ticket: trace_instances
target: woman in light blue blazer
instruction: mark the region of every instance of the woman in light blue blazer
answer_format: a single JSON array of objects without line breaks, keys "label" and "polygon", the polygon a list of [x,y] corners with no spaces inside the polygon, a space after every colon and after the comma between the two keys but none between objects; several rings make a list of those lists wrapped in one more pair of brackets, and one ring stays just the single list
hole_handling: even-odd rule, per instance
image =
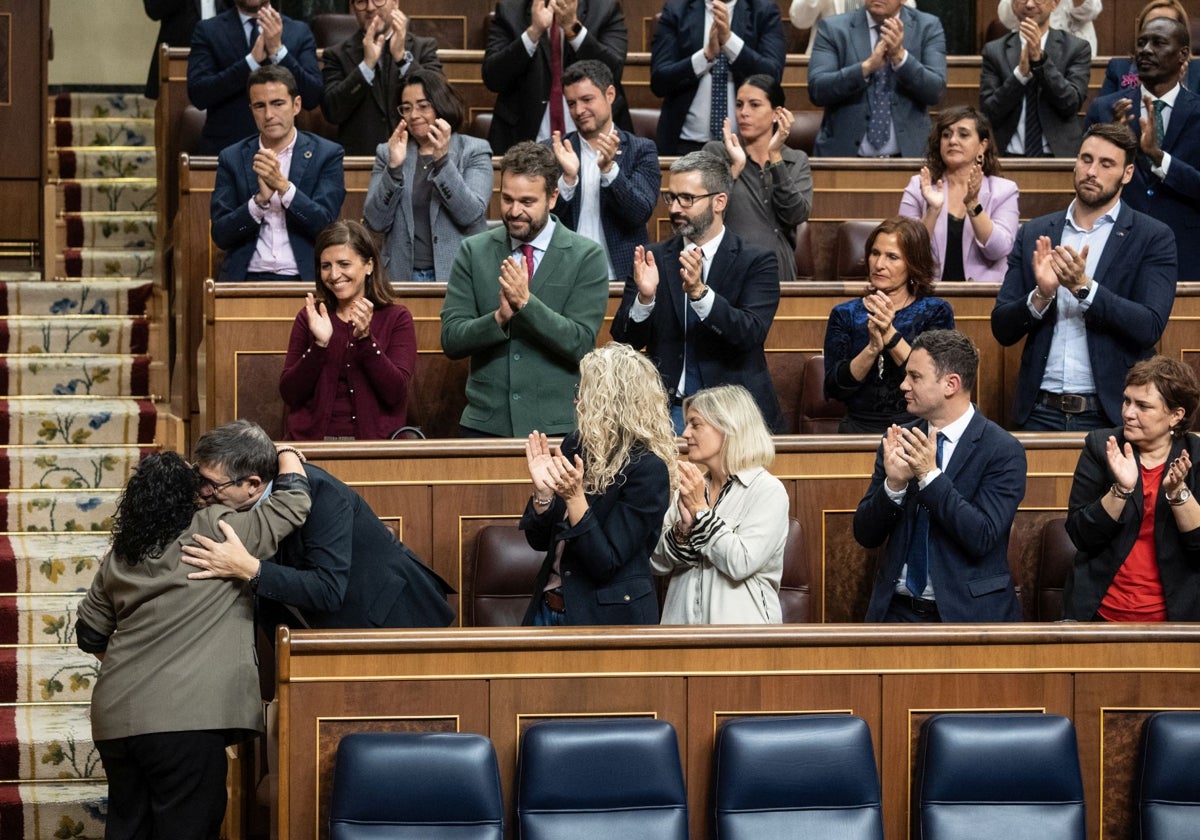
[{"label": "woman in light blue blazer", "polygon": [[964,281],[1003,282],[1007,261],[1019,225],[1018,188],[1015,182],[999,176],[1000,162],[992,129],[987,117],[971,106],[960,106],[942,110],[933,126],[927,145],[925,165],[906,187],[898,214],[922,222],[930,234],[941,281]]},{"label": "woman in light blue blazer", "polygon": [[382,256],[388,275],[395,281],[447,281],[452,263],[462,238],[486,230],[486,214],[492,190],[493,176],[490,148],[485,141],[458,133],[466,112],[465,102],[440,73],[422,68],[406,77],[401,94],[400,121],[388,141],[378,146],[363,213],[367,227],[385,235]]}]

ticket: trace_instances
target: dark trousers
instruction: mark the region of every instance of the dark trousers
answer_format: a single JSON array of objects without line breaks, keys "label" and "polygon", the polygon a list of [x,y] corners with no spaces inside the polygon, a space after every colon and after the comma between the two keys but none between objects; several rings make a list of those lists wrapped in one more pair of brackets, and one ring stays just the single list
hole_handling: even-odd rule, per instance
[{"label": "dark trousers", "polygon": [[226,734],[221,731],[202,730],[148,734],[96,742],[107,776],[109,793],[105,840],[217,840],[226,807]]},{"label": "dark trousers", "polygon": [[[905,596],[897,594],[892,599],[883,619],[884,623],[941,623],[940,616],[935,605]],[[919,609],[914,607],[919,605]]]}]

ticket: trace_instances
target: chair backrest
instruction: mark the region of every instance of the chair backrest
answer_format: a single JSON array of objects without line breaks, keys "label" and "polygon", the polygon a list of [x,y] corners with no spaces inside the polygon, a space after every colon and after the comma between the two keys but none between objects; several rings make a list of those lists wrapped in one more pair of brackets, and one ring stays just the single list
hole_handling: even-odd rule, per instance
[{"label": "chair backrest", "polygon": [[487,141],[493,116],[493,111],[482,110],[473,112],[469,121],[464,128],[464,133]]},{"label": "chair backrest", "polygon": [[838,714],[734,719],[723,724],[718,732],[714,749],[714,840],[786,840],[803,837],[849,840],[883,840],[880,786],[870,732],[866,722],[855,716]]},{"label": "chair backrest", "polygon": [[197,155],[202,146],[202,131],[206,121],[206,111],[197,108],[189,104],[179,115],[176,133],[179,151]]},{"label": "chair backrest", "polygon": [[311,29],[318,49],[322,49],[336,46],[358,32],[359,26],[356,17],[352,14],[343,14],[327,13],[313,16],[311,23]]},{"label": "chair backrest", "polygon": [[580,837],[589,840],[688,840],[686,794],[675,728],[668,722],[645,718],[557,720],[532,725],[522,735],[519,751],[516,810],[520,840],[561,840]]},{"label": "chair backrest", "polygon": [[813,621],[812,610],[811,584],[808,561],[804,548],[802,524],[796,519],[790,518],[784,553],[782,577],[779,595],[781,604],[782,622],[787,623],[807,623]]},{"label": "chair backrest", "polygon": [[812,281],[816,279],[816,272],[814,254],[814,245],[811,230],[807,221],[798,224],[795,231],[794,268],[795,272],[795,280],[802,281]]},{"label": "chair backrest", "polygon": [[632,125],[632,133],[637,136],[655,142],[657,128],[660,117],[660,108],[630,108],[629,112]]},{"label": "chair backrest", "polygon": [[866,281],[868,274],[865,253],[865,245],[870,233],[880,224],[879,220],[856,220],[844,220],[838,228],[836,247],[837,282]]},{"label": "chair backrest", "polygon": [[329,840],[376,840],[385,836],[391,840],[502,840],[504,811],[497,760],[491,741],[483,735],[460,733],[361,733],[346,735],[338,745],[330,810]]},{"label": "chair backrest", "polygon": [[1200,711],[1156,712],[1144,723],[1138,777],[1138,806],[1142,840],[1172,840],[1195,837],[1200,820],[1200,776],[1196,772],[1200,764]]},{"label": "chair backrest", "polygon": [[924,722],[916,772],[913,840],[943,840],[968,837],[974,840],[1009,840],[1034,836],[1042,840],[1082,840],[1085,836],[1085,809],[1075,730],[1071,720],[1058,715],[1013,713],[1007,714],[937,714]]},{"label": "chair backrest", "polygon": [[803,369],[800,393],[799,422],[799,434],[836,434],[841,420],[844,416],[846,411],[845,405],[838,400],[826,398],[824,392],[824,380],[825,376],[823,355],[817,354],[808,359]]},{"label": "chair backrest", "polygon": [[813,110],[799,110],[794,112],[795,118],[790,130],[786,143],[790,148],[803,151],[811,157],[815,144],[815,140],[819,131],[823,115],[823,111]]},{"label": "chair backrest", "polygon": [[544,555],[530,547],[523,532],[514,525],[490,525],[481,528],[476,537],[474,561],[467,620],[469,626],[519,626],[527,609]]},{"label": "chair backrest", "polygon": [[1037,621],[1057,621],[1063,618],[1063,591],[1068,577],[1072,570],[1076,549],[1065,529],[1066,517],[1056,517],[1046,521],[1042,528],[1038,553],[1034,596]]}]

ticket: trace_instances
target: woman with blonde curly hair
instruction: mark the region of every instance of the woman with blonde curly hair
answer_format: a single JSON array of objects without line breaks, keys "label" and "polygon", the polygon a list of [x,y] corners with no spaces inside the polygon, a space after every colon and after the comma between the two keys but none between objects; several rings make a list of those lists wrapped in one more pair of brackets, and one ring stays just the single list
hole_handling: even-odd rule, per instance
[{"label": "woman with blonde curly hair", "polygon": [[774,443],[757,405],[746,389],[735,384],[704,389],[683,401],[688,461],[679,465],[679,493],[664,522],[661,535],[650,562],[655,574],[670,576],[662,620],[663,624],[781,623],[782,618],[779,598],[790,503],[783,484],[766,470],[774,458]]},{"label": "woman with blonde curly hair", "polygon": [[580,362],[580,381],[576,397],[577,429],[552,453],[547,436],[535,430],[528,437],[525,452],[534,489],[520,524],[532,548],[547,552],[523,624],[541,626],[623,624],[650,624],[658,622],[658,605],[648,558],[659,537],[677,475],[678,452],[661,377],[650,360],[627,345],[615,342],[589,352]]}]

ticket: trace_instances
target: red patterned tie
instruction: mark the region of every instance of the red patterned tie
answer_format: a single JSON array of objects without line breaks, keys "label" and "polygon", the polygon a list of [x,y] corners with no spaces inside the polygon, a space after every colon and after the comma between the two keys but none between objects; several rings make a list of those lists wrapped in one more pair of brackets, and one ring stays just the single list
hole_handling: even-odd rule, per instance
[{"label": "red patterned tie", "polygon": [[521,245],[521,250],[523,255],[525,266],[527,271],[528,279],[532,280],[535,271],[534,258],[534,252],[533,247],[527,243]]},{"label": "red patterned tie", "polygon": [[563,29],[556,23],[550,27],[550,62],[551,80],[549,109],[550,107],[550,127],[552,132],[557,131],[565,135],[565,127],[563,105],[562,74],[562,45]]}]

